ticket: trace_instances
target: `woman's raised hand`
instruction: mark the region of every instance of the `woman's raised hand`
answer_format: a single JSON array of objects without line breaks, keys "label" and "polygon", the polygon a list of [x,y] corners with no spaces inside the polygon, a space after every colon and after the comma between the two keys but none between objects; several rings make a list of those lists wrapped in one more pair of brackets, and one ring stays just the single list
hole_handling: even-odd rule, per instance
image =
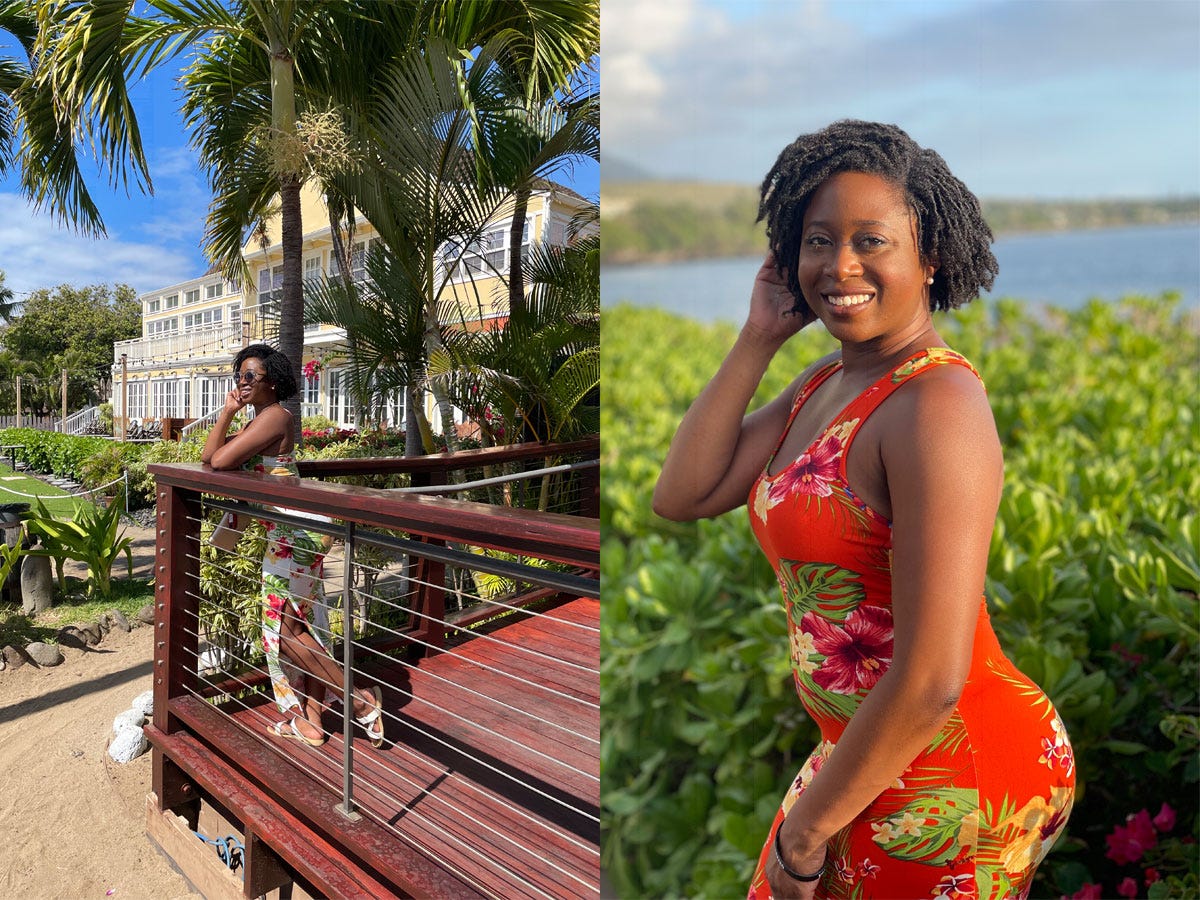
[{"label": "woman's raised hand", "polygon": [[246,403],[242,398],[239,390],[236,388],[227,393],[224,405],[224,410],[230,413],[235,414],[239,412],[245,407]]},{"label": "woman's raised hand", "polygon": [[774,252],[769,250],[756,275],[751,296],[750,309],[745,328],[766,341],[781,344],[817,318],[802,300],[800,313],[790,313],[796,301],[776,268]]}]

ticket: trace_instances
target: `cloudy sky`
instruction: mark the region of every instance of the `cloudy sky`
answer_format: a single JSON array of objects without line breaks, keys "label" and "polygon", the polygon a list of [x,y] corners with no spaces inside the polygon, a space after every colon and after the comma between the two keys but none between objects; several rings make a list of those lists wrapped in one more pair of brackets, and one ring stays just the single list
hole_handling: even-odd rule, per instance
[{"label": "cloudy sky", "polygon": [[602,179],[629,162],[653,176],[758,183],[783,147],[798,135],[844,117],[896,122],[921,144],[937,150],[976,194],[991,197],[1092,197],[1200,194],[1200,3],[1190,0],[711,0],[602,0],[603,96]]}]

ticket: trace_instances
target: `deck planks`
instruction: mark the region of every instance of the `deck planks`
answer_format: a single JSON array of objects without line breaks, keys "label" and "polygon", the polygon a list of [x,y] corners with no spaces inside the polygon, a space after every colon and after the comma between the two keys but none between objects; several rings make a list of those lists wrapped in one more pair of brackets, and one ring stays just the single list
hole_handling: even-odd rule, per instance
[{"label": "deck planks", "polygon": [[[383,688],[388,740],[382,749],[373,749],[357,729],[354,741],[353,796],[360,812],[406,848],[414,848],[481,894],[502,897],[597,897],[599,893],[599,603],[583,597],[558,606],[545,615],[522,617],[491,632],[495,640],[473,639],[415,663],[371,669]],[[274,765],[255,764],[271,791],[284,798],[296,769],[325,786],[331,805],[341,797],[343,748],[340,719],[330,714],[325,723],[331,739],[320,749],[274,739],[248,742],[275,756]],[[229,710],[232,721],[259,736],[279,715],[271,703]],[[535,720],[498,704],[535,712]],[[521,652],[518,647],[535,647],[545,658]],[[354,859],[355,847],[345,847],[346,855]],[[551,686],[559,695],[537,687]]]}]

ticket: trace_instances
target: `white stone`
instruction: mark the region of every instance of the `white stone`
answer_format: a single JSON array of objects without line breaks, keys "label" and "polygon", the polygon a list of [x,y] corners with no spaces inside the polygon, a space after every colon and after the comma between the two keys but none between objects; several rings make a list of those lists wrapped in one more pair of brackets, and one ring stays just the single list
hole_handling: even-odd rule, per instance
[{"label": "white stone", "polygon": [[122,712],[116,716],[113,722],[113,729],[114,733],[118,732],[125,727],[135,727],[139,728],[145,723],[145,716],[139,709],[133,708]]},{"label": "white stone", "polygon": [[129,762],[148,750],[148,743],[141,727],[127,726],[118,730],[110,742],[108,749],[109,756],[115,761],[123,764]]},{"label": "white stone", "polygon": [[135,698],[132,703],[132,708],[141,712],[144,716],[149,717],[153,715],[153,690],[146,690]]}]

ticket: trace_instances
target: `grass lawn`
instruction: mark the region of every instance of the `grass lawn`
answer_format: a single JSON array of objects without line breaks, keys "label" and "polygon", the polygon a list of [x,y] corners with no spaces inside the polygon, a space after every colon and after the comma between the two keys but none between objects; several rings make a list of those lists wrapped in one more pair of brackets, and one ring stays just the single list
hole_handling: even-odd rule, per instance
[{"label": "grass lawn", "polygon": [[6,465],[0,465],[0,503],[25,502],[36,508],[35,501],[29,495],[40,497],[53,515],[65,518],[74,518],[79,505],[89,503],[85,498],[72,497],[68,492],[44,482],[33,476],[15,472]]}]

